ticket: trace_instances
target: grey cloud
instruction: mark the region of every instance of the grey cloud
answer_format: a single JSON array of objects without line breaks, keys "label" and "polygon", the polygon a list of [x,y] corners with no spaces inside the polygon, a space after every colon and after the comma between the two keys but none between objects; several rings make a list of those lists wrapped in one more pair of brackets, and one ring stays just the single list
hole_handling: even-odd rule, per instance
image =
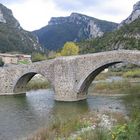
[{"label": "grey cloud", "polygon": [[0,0],[0,3],[4,4],[8,4],[15,3],[23,2],[25,0]]},{"label": "grey cloud", "polygon": [[99,5],[104,1],[100,0],[53,0],[54,4],[55,3],[57,7],[63,10],[72,10],[87,9],[89,7],[94,6],[94,7]]}]

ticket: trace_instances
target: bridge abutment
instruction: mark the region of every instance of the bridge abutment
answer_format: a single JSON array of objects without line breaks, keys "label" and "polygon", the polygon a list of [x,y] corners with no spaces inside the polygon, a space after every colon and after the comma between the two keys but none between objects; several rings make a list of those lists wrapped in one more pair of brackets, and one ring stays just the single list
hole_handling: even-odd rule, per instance
[{"label": "bridge abutment", "polygon": [[60,101],[77,101],[82,99],[86,99],[85,95],[84,97],[79,97],[78,99],[77,93],[75,89],[76,89],[77,82],[76,77],[76,63],[75,58],[71,57],[65,57],[63,58],[59,58],[54,66],[54,76],[55,74],[54,82],[55,98],[55,100]]}]

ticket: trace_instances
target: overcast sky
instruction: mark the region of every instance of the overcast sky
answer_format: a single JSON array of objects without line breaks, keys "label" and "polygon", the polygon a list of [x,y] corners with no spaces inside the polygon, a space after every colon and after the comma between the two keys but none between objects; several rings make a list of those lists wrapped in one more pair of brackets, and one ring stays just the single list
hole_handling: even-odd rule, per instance
[{"label": "overcast sky", "polygon": [[48,24],[48,20],[49,21],[51,17],[66,16],[70,15],[70,13],[75,12],[81,13],[84,14],[101,19],[116,22],[120,22],[130,15],[131,12],[133,8],[133,5],[139,0],[0,0],[0,2],[12,10],[14,15],[18,20],[23,28],[30,31],[38,29]]}]

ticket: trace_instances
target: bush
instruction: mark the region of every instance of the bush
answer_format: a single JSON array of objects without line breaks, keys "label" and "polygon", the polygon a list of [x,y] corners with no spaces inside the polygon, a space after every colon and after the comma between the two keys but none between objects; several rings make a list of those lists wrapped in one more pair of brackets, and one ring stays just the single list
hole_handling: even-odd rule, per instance
[{"label": "bush", "polygon": [[36,62],[46,60],[47,58],[45,54],[39,53],[33,53],[32,56],[32,62]]},{"label": "bush", "polygon": [[123,76],[123,77],[127,77],[130,78],[128,77],[133,78],[140,78],[140,70],[138,69],[134,70],[132,70],[124,73]]},{"label": "bush", "polygon": [[4,64],[3,60],[2,59],[1,57],[0,60],[0,66],[1,68]]},{"label": "bush", "polygon": [[18,61],[18,64],[30,64],[30,62],[25,60],[20,61],[22,60]]}]

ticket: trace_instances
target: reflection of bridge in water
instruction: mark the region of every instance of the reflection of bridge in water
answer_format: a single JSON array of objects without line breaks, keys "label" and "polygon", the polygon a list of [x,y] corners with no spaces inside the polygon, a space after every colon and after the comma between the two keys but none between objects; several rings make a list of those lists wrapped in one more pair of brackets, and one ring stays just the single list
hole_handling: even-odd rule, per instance
[{"label": "reflection of bridge in water", "polygon": [[115,64],[125,62],[138,65],[140,66],[140,51],[122,50],[118,50],[120,51],[113,51],[105,52],[90,54],[76,56],[64,57],[57,58],[52,60],[48,60],[40,62],[38,62],[28,65],[21,65],[2,68],[0,70],[1,75],[0,76],[0,87],[1,91],[0,95],[4,95],[17,94],[25,93],[26,86],[33,76],[37,74],[41,74],[42,75],[49,80],[55,92],[55,99],[61,101],[76,101],[84,99],[86,99],[87,95],[87,90],[91,83],[94,79],[100,72],[106,68]]}]

